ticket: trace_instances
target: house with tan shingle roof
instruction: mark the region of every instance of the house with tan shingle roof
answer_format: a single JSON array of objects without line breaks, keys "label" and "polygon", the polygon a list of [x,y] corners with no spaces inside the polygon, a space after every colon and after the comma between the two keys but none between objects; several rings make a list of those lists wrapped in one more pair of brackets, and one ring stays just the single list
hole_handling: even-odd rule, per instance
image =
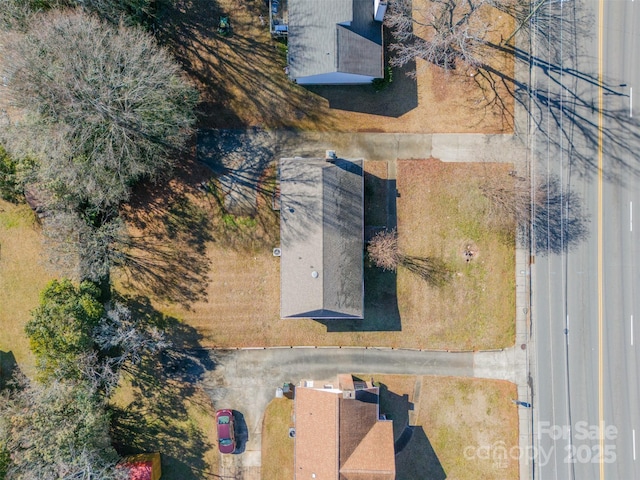
[{"label": "house with tan shingle roof", "polygon": [[364,267],[363,263],[364,187],[363,161],[339,159],[330,150],[326,158],[282,158],[279,163],[280,217],[281,318],[346,319],[362,319],[364,312]]},{"label": "house with tan shingle roof", "polygon": [[393,480],[395,476],[395,462],[393,428],[392,421],[381,418],[379,407],[379,389],[369,382],[355,381],[351,375],[339,375],[337,389],[332,385],[325,385],[318,389],[310,385],[297,387],[295,391],[295,435],[294,458],[295,480]]}]

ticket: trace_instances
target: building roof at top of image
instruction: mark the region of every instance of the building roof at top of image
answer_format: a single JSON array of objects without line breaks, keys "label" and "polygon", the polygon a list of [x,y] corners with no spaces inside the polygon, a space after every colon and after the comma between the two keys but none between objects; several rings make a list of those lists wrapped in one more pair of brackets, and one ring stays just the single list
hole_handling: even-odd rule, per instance
[{"label": "building roof at top of image", "polygon": [[384,58],[382,28],[382,19],[387,2],[378,0],[288,0],[288,59],[289,77],[300,84],[363,84],[384,76]]},{"label": "building roof at top of image", "polygon": [[363,180],[362,160],[303,158],[280,159],[279,170],[280,185],[281,309],[281,318],[350,318],[363,319],[364,302],[363,273],[363,195],[364,191]]}]

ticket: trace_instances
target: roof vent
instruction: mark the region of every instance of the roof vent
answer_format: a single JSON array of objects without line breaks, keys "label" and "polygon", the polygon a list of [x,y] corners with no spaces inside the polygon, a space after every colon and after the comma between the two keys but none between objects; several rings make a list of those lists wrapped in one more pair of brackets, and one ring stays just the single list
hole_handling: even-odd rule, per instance
[{"label": "roof vent", "polygon": [[273,252],[272,252],[274,257],[280,257],[282,253],[280,248],[273,248]]},{"label": "roof vent", "polygon": [[313,278],[318,278],[319,275],[317,271],[313,271],[312,270],[311,275]]}]

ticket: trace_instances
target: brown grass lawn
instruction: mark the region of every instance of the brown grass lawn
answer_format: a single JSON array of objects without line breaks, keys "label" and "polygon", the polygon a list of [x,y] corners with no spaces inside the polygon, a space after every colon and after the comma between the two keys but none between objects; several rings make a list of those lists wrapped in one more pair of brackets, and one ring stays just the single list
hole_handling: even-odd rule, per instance
[{"label": "brown grass lawn", "polygon": [[[270,38],[268,31],[268,12],[265,0],[183,0],[178,2],[164,2],[158,16],[157,31],[161,42],[169,46],[203,94],[200,109],[200,128],[237,128],[249,126],[260,126],[268,128],[289,127],[314,130],[402,132],[461,132],[491,133],[512,131],[513,99],[502,82],[486,79],[476,71],[463,68],[447,73],[437,67],[420,62],[411,68],[419,72],[415,81],[405,75],[409,68],[394,71],[393,82],[385,91],[377,92],[370,86],[340,86],[303,88],[290,82],[285,75],[286,49]],[[491,26],[488,40],[497,44],[514,29],[513,19],[495,9],[488,9],[483,12]],[[513,58],[493,49],[485,60],[495,69],[511,79],[514,71]],[[220,15],[229,15],[233,33],[227,38],[217,35],[216,24]],[[416,0],[416,6],[427,0]]]},{"label": "brown grass lawn", "polygon": [[[518,411],[510,399],[516,398],[516,386],[508,382],[500,381],[448,377],[357,374],[362,378],[373,378],[381,387],[380,406],[383,413],[394,422],[394,439],[398,441],[407,425],[412,425],[413,433],[406,445],[396,456],[396,479],[401,480],[412,480],[426,478],[443,478],[459,480],[476,480],[482,478],[494,480],[513,480],[519,477],[519,465],[516,455],[501,456],[501,452],[518,451]],[[286,399],[275,399],[269,405],[264,415],[262,449],[262,479],[267,480],[293,477],[293,443],[287,435],[294,403]],[[473,455],[481,446],[490,455]]]},{"label": "brown grass lawn", "polygon": [[51,272],[47,271],[42,263],[41,252],[42,248],[39,227],[31,210],[25,205],[14,205],[0,200],[0,332],[0,351],[12,352],[22,371],[28,374],[33,372],[34,360],[29,348],[29,343],[24,331],[24,326],[30,317],[30,311],[37,306],[40,292],[49,280],[53,279]]},{"label": "brown grass lawn", "polygon": [[271,400],[265,411],[263,419],[262,438],[262,452],[261,479],[266,480],[277,480],[294,478],[294,440],[288,436],[289,428],[293,426],[293,401],[285,398]]},{"label": "brown grass lawn", "polygon": [[[515,291],[515,243],[514,239],[515,223],[507,233],[493,227],[489,218],[487,201],[480,193],[478,182],[484,175],[501,176],[508,182],[510,166],[505,164],[466,163],[445,163],[431,159],[427,160],[408,160],[398,162],[398,188],[401,196],[398,200],[398,227],[400,248],[407,255],[436,259],[443,263],[448,271],[444,286],[432,286],[421,278],[403,268],[398,271],[398,304],[403,325],[420,329],[414,333],[423,337],[431,348],[487,349],[512,345],[514,341]],[[469,259],[464,255],[468,247],[474,255]]]},{"label": "brown grass lawn", "polygon": [[[157,264],[154,250],[137,251],[143,272],[130,271],[118,281],[119,288],[127,292],[148,295],[157,309],[185,324],[202,347],[227,347],[290,345],[358,345],[450,349],[481,349],[505,347],[513,344],[515,301],[513,226],[508,233],[494,227],[487,217],[486,204],[477,187],[480,175],[501,175],[509,182],[508,164],[445,164],[435,160],[399,161],[398,174],[398,228],[401,247],[408,255],[436,259],[446,267],[445,284],[437,287],[401,268],[397,275],[368,266],[365,270],[365,321],[318,322],[311,320],[283,320],[279,318],[279,261],[271,252],[278,240],[278,222],[269,205],[262,201],[261,212],[255,219],[232,217],[222,211],[215,193],[199,193],[189,182],[198,182],[201,177],[181,177],[180,173],[168,184],[155,186],[152,202],[136,204],[135,211],[126,213],[136,233],[143,238],[155,238],[162,246],[161,262]],[[372,182],[367,197],[382,206],[386,187],[384,182]],[[366,170],[381,176],[386,172],[385,162],[380,162]],[[464,251],[469,244],[475,253],[471,262],[465,262]]]},{"label": "brown grass lawn", "polygon": [[[486,478],[494,480],[512,480],[518,478],[518,459],[509,457],[503,459],[499,455],[503,446],[507,451],[518,446],[518,412],[511,399],[516,397],[516,386],[508,382],[462,378],[426,376],[373,376],[374,380],[381,383],[381,409],[394,420],[394,435],[397,440],[405,425],[414,425],[413,435],[403,450],[396,455],[397,480],[412,480],[418,478],[444,478],[460,480]],[[491,452],[497,453],[488,458],[472,455],[479,447],[496,447]]]},{"label": "brown grass lawn", "polygon": [[196,480],[209,477],[214,478],[218,472],[219,466],[215,420],[215,410],[208,396],[199,388],[179,380],[163,378],[162,372],[151,369],[142,369],[142,374],[134,376],[126,375],[121,382],[119,388],[111,402],[113,410],[112,433],[113,441],[121,454],[129,454],[160,451],[162,458],[162,478],[169,480]]}]

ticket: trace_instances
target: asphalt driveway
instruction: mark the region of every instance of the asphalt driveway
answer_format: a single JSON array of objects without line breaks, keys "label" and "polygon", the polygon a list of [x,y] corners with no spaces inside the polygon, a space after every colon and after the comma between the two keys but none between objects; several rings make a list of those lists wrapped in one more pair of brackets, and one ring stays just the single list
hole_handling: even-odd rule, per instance
[{"label": "asphalt driveway", "polygon": [[268,403],[275,397],[276,389],[287,382],[296,384],[305,379],[321,382],[334,380],[337,373],[355,373],[453,376],[502,379],[518,383],[526,381],[525,357],[523,350],[513,348],[492,352],[448,352],[362,348],[299,348],[246,349],[240,350],[212,350],[209,354],[215,368],[206,372],[202,380],[202,386],[217,408],[229,408],[238,412],[237,433],[240,445],[240,454],[226,457],[222,461],[220,474],[235,478],[251,479],[259,477],[261,461],[261,435],[263,414]]},{"label": "asphalt driveway", "polygon": [[241,215],[251,214],[256,206],[256,188],[266,168],[279,158],[292,157],[309,157],[324,158],[327,150],[335,150],[340,158],[392,161],[398,159],[423,159],[432,157],[451,162],[518,162],[526,157],[527,148],[522,139],[513,135],[451,134],[351,133],[329,132],[304,132],[289,130],[266,130],[253,128],[244,130],[200,130],[197,137],[197,159],[208,166],[217,176],[225,196],[225,205],[229,212]]}]

